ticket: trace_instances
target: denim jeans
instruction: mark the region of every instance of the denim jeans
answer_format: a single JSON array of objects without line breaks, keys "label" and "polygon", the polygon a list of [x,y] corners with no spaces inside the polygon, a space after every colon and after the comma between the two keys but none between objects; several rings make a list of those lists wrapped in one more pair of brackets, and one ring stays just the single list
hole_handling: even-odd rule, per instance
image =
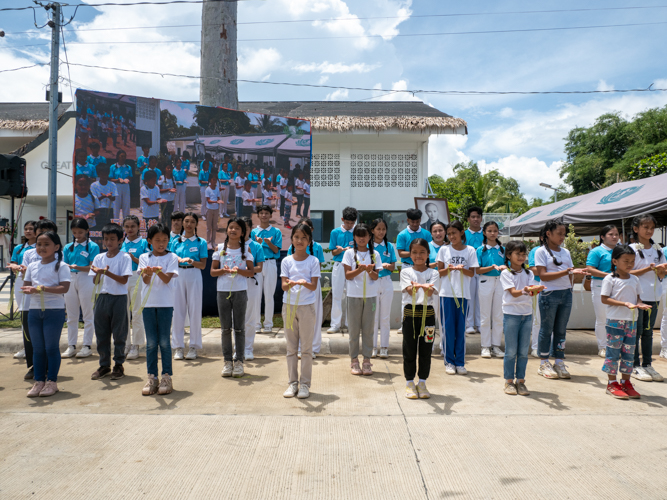
[{"label": "denim jeans", "polygon": [[542,292],[539,296],[539,304],[541,321],[538,344],[538,349],[540,357],[544,360],[548,359],[551,341],[551,335],[553,331],[553,353],[555,359],[564,359],[565,355],[566,328],[568,323],[572,306],[572,289],[566,289],[564,290],[556,290],[549,292]]},{"label": "denim jeans", "polygon": [[145,307],[142,313],[147,341],[146,347],[147,367],[147,373],[158,377],[158,347],[159,345],[162,363],[162,374],[173,375],[172,368],[172,354],[170,342],[170,335],[173,313],[173,307]]},{"label": "denim jeans", "polygon": [[503,319],[503,327],[505,339],[504,376],[505,380],[524,380],[531,341],[532,315],[516,315],[504,314]]},{"label": "denim jeans", "polygon": [[[652,350],[653,330],[657,317],[659,302],[644,301],[645,304],[652,306],[649,319],[649,311],[638,310],[637,317],[636,347],[634,354],[634,366],[639,367],[639,366],[646,367],[652,364]],[[641,362],[640,360],[641,353]]]},{"label": "denim jeans", "polygon": [[466,312],[469,306],[469,300],[462,298],[458,298],[459,307],[456,306],[456,300],[452,297],[439,297],[440,301],[440,308],[441,324],[444,325],[445,349],[445,364],[452,364],[456,366],[463,367],[465,363],[466,339],[465,335],[466,323]]},{"label": "denim jeans", "polygon": [[630,375],[632,373],[635,356],[635,349],[637,329],[637,322],[620,320],[606,319],[606,325],[607,337],[606,358],[602,370],[610,375],[616,375],[618,372],[620,358],[620,370],[622,374]]},{"label": "denim jeans", "polygon": [[[43,311],[40,309],[30,309],[28,313],[28,320],[33,352],[34,381],[44,382],[47,380],[56,382],[61,362],[59,343],[66,315],[64,307],[63,309],[47,309]],[[48,375],[47,372],[47,361],[48,363]]]},{"label": "denim jeans", "polygon": [[245,347],[245,317],[247,305],[247,290],[233,292],[223,291],[217,291],[217,302],[222,333],[221,336],[223,356],[225,361],[232,361],[233,357],[233,352],[231,332],[233,323],[236,359],[242,362],[244,361]]}]

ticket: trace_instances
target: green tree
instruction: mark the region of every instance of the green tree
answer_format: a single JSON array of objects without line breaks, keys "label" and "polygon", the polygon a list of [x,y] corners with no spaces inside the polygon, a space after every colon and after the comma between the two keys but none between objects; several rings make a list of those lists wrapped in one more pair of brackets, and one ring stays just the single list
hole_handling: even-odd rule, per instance
[{"label": "green tree", "polygon": [[260,115],[259,117],[255,117],[254,120],[255,121],[254,126],[257,132],[263,133],[267,133],[278,132],[282,131],[282,124],[280,120],[269,115]]},{"label": "green tree", "polygon": [[250,118],[245,113],[233,110],[203,106],[196,106],[194,118],[203,135],[220,135],[229,134],[238,135],[252,133],[254,129],[250,122]]}]

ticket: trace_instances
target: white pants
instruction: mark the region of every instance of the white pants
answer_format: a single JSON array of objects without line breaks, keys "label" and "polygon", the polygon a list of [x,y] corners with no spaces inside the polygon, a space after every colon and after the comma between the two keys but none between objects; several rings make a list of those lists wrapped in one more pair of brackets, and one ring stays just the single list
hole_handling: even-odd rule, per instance
[{"label": "white pants", "polygon": [[187,184],[179,184],[175,186],[177,191],[176,190],[174,205],[174,211],[179,211],[185,213],[186,209],[186,194]]},{"label": "white pants", "polygon": [[475,327],[473,328],[479,329],[480,323],[480,314],[479,291],[479,275],[475,274],[470,281],[470,288],[471,298],[468,306],[468,310],[466,318],[466,328]]},{"label": "white pants", "polygon": [[[444,352],[444,343],[445,339],[444,330],[444,325],[442,324],[442,320],[440,316],[440,306],[439,293],[441,286],[442,281],[439,275],[435,285],[435,291],[433,296],[434,300],[433,306],[436,317],[436,327],[440,334],[440,341],[439,345],[441,349],[441,352]],[[434,341],[432,352],[436,352],[436,345]]]},{"label": "white pants", "polygon": [[375,322],[373,332],[373,347],[377,349],[377,338],[378,328],[380,331],[380,348],[389,348],[390,328],[390,322],[391,308],[393,296],[393,284],[390,275],[379,278],[377,281],[377,292],[375,316]]},{"label": "white pants", "polygon": [[130,304],[137,281],[141,279],[134,270],[133,273],[128,280],[128,324],[132,327],[128,329],[128,340],[130,340],[129,344],[132,345],[143,346],[146,342],[145,332],[142,314],[139,312],[142,300],[141,284],[139,284],[139,288],[137,292],[134,304],[132,304],[132,308],[130,311]]},{"label": "white pants", "polygon": [[220,206],[220,215],[221,219],[227,212],[228,208],[228,202],[230,189],[229,185],[225,186],[221,186],[220,189],[221,199],[223,202]]},{"label": "white pants", "polygon": [[595,334],[597,339],[598,349],[606,349],[607,344],[606,321],[606,307],[601,300],[601,292],[602,280],[593,279],[591,282],[592,301],[596,318],[595,325]]},{"label": "white pants", "polygon": [[541,318],[540,314],[539,305],[537,306],[533,315],[532,321],[531,336],[531,349],[537,350],[538,348],[539,333],[541,324]]},{"label": "white pants", "polygon": [[502,300],[503,291],[499,276],[489,276],[481,275],[479,277],[478,298],[480,314],[480,322],[481,348],[489,348],[493,346],[500,347],[503,335],[503,323]]},{"label": "white pants", "polygon": [[[319,354],[321,348],[322,332],[323,312],[322,295],[320,281],[319,279],[316,290],[316,300],[314,304],[315,308],[315,318],[312,353]],[[301,340],[299,340],[299,345],[298,349],[301,353]]]},{"label": "white pants", "polygon": [[179,275],[176,283],[173,320],[172,339],[172,348],[185,348],[184,339],[186,319],[186,313],[189,319],[190,331],[189,347],[194,347],[197,349],[202,349],[202,331],[201,327],[202,313],[202,298],[203,294],[202,275],[202,270],[195,268],[179,268]]},{"label": "white pants", "polygon": [[661,300],[663,303],[663,316],[661,322],[661,349],[667,349],[667,286],[663,281],[663,285],[665,289],[665,293],[663,293]]},{"label": "white pants", "polygon": [[79,306],[83,314],[84,326],[83,345],[91,346],[94,334],[94,320],[92,299],[92,295],[94,287],[93,277],[89,276],[87,272],[71,272],[71,278],[69,290],[64,296],[65,300],[67,315],[68,339],[68,346],[77,346],[78,334]]},{"label": "white pants", "polygon": [[122,209],[122,218],[126,217],[130,215],[130,188],[129,184],[119,183],[115,183],[118,192],[118,196],[114,199],[114,218],[119,220],[121,211]]},{"label": "white pants", "polygon": [[[262,278],[262,287],[265,305],[264,310],[265,317],[264,322],[264,328],[273,328],[274,302],[274,296],[276,288],[277,278],[277,267],[275,259],[268,259],[263,263]],[[261,313],[257,318],[257,329],[261,328]],[[260,298],[260,305],[261,303],[261,296]]]},{"label": "white pants", "polygon": [[344,326],[345,322],[345,318],[343,318],[343,301],[346,297],[346,285],[345,270],[343,264],[340,262],[335,262],[333,267],[332,276],[332,291],[331,328],[340,328]]},{"label": "white pants", "polygon": [[201,206],[201,215],[202,217],[206,216],[207,210],[206,194],[205,193],[207,186],[200,186]]},{"label": "white pants", "polygon": [[245,320],[245,351],[253,352],[253,346],[256,333],[257,327],[261,320],[261,300],[263,289],[263,278],[261,273],[256,273],[253,278],[247,278],[247,302]]}]

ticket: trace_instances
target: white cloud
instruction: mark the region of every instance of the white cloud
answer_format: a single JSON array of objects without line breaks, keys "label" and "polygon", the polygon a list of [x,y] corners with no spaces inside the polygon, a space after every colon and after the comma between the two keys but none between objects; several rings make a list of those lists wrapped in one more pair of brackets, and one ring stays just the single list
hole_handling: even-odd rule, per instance
[{"label": "white cloud", "polygon": [[607,82],[603,80],[599,80],[596,90],[601,91],[603,91],[614,90],[614,86],[612,85],[607,84]]},{"label": "white cloud", "polygon": [[161,109],[166,109],[177,118],[177,123],[185,127],[190,127],[194,122],[194,107],[187,105],[183,105],[177,102],[163,101],[161,105]]},{"label": "white cloud", "polygon": [[238,71],[239,79],[249,79],[254,80],[258,79],[265,80],[270,76],[271,71],[280,67],[282,58],[280,53],[274,48],[267,49],[247,50],[241,50],[239,55],[238,66]]},{"label": "white cloud", "polygon": [[493,162],[479,161],[478,166],[482,172],[487,172],[492,170],[496,170],[507,177],[511,177],[518,181],[522,192],[529,198],[539,197],[544,198],[551,196],[551,191],[539,186],[540,183],[546,183],[557,187],[561,182],[558,171],[563,162],[559,161],[553,162],[549,165],[535,157],[518,157],[514,155],[510,155]]},{"label": "white cloud", "polygon": [[348,98],[349,96],[349,91],[346,89],[338,89],[331,93],[327,94],[325,101],[329,101],[344,100]]},{"label": "white cloud", "polygon": [[294,70],[300,72],[319,72],[323,74],[354,73],[367,73],[372,71],[380,66],[379,64],[353,63],[354,64],[334,63],[330,63],[326,61],[320,63],[298,64],[293,67]]},{"label": "white cloud", "polygon": [[397,17],[397,19],[386,19],[374,20],[372,21],[368,32],[373,35],[380,35],[385,41],[390,40],[399,34],[398,26],[410,18],[412,12],[409,7],[411,6],[413,0],[409,0],[404,2],[397,2],[395,15],[391,17]]},{"label": "white cloud", "polygon": [[379,90],[373,94],[379,97],[377,97],[376,101],[423,101],[418,97],[408,92],[401,92],[408,89],[408,84],[407,80],[400,80],[392,84],[391,88],[392,92],[382,96],[383,92],[379,89],[382,89],[382,85],[378,83],[373,87]]},{"label": "white cloud", "polygon": [[450,134],[430,136],[428,150],[429,175],[439,175],[445,179],[453,175],[453,166],[459,163],[466,163],[471,159],[462,151],[465,147],[468,140],[468,135]]}]

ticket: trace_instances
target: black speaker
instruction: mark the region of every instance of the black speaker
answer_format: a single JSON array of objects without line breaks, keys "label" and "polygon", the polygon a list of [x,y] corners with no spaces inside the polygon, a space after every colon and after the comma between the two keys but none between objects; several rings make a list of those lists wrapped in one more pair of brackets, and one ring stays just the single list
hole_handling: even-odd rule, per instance
[{"label": "black speaker", "polygon": [[22,157],[15,155],[0,154],[0,196],[11,196],[17,198],[24,198],[27,194],[27,188],[25,178],[26,161]]}]

